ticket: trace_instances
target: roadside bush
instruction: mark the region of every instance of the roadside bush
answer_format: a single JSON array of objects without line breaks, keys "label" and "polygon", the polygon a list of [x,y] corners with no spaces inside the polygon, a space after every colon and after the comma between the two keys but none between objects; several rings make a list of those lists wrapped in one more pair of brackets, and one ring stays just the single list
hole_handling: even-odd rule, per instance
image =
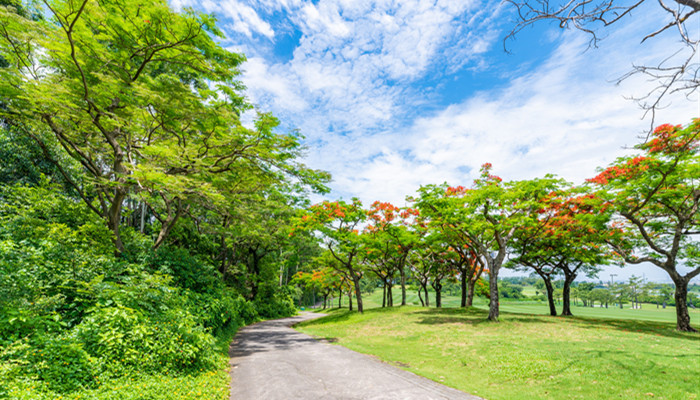
[{"label": "roadside bush", "polygon": [[101,360],[103,371],[111,375],[127,374],[133,371],[142,371],[153,372],[168,371],[187,372],[197,368],[207,369],[211,367],[215,351],[213,346],[214,338],[198,325],[192,315],[183,310],[172,310],[166,313],[159,319],[150,319],[138,310],[118,306],[97,309],[76,328],[77,336],[89,354]]},{"label": "roadside bush", "polygon": [[258,296],[254,301],[256,313],[263,318],[278,318],[292,316],[297,312],[289,289],[285,287],[278,287],[269,283],[260,286]]},{"label": "roadside bush", "polygon": [[215,335],[224,329],[228,329],[232,326],[239,327],[253,322],[259,318],[254,304],[246,300],[240,295],[228,290],[222,290],[217,295],[202,294],[191,292],[189,294],[188,305],[190,309],[204,328]]},{"label": "roadside bush", "polygon": [[190,253],[187,249],[175,247],[169,247],[165,246],[148,253],[145,259],[145,263],[150,271],[171,275],[173,278],[173,283],[178,286],[187,289],[200,293],[213,293],[222,287],[221,281],[218,271],[212,266],[206,263],[201,262],[198,258]]},{"label": "roadside bush", "polygon": [[69,392],[84,388],[89,388],[95,386],[95,361],[85,350],[82,345],[72,337],[63,335],[48,341],[39,355],[34,358],[33,368],[39,377],[47,383],[51,389],[60,392]]}]

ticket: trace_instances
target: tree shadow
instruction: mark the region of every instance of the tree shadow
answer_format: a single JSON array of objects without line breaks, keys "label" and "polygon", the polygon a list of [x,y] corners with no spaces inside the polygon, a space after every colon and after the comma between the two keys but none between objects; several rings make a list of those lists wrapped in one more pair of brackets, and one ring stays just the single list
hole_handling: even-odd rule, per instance
[{"label": "tree shadow", "polygon": [[[487,319],[488,315],[487,311],[477,308],[471,307],[469,308],[432,308],[414,312],[414,314],[423,316],[418,321],[419,324],[448,324],[461,323],[469,325],[492,324],[498,324]],[[527,314],[520,314],[500,313],[507,314],[507,321],[526,323],[548,323],[552,322],[535,315]]]},{"label": "tree shadow", "polygon": [[[505,312],[501,311],[499,320],[507,322],[542,324],[543,323],[555,323],[563,321],[574,324],[585,329],[612,329],[620,331],[665,337],[685,339],[695,342],[700,341],[700,334],[696,333],[680,332],[675,329],[675,323],[653,321],[598,318],[583,316],[552,316],[536,314]],[[472,307],[470,308],[423,308],[412,313],[423,317],[417,323],[426,325],[437,324],[450,324],[459,323],[474,325],[495,323],[487,320],[488,311]]]},{"label": "tree shadow", "polygon": [[675,323],[638,320],[630,320],[571,316],[564,317],[553,317],[567,320],[585,329],[597,329],[606,328],[626,332],[690,340],[696,342],[700,342],[700,334],[688,332],[681,332],[675,329],[676,327]]}]

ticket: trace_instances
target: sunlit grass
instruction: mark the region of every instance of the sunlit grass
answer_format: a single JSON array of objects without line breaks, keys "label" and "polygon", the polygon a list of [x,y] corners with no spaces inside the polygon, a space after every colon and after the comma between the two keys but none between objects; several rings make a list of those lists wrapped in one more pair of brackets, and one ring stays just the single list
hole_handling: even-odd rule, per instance
[{"label": "sunlit grass", "polygon": [[418,307],[396,307],[392,309],[369,309],[362,315],[345,311],[334,311],[327,317],[299,325],[298,330],[321,337],[332,338],[338,343],[357,351],[375,355],[383,360],[447,385],[491,399],[641,399],[648,398],[671,399],[697,399],[700,395],[700,335],[680,333],[674,330],[674,324],[635,320],[617,320],[582,317],[568,318],[518,314],[504,312],[499,323],[486,322],[486,311],[479,309],[429,309]]},{"label": "sunlit grass", "polygon": [[[668,306],[664,309],[653,304],[643,304],[641,310],[633,309],[626,303],[623,309],[611,305],[607,308],[595,307],[584,307],[580,305],[572,305],[573,315],[598,318],[623,319],[633,319],[663,322],[676,322],[675,307]],[[510,301],[503,299],[500,304],[500,309],[506,312],[548,315],[550,310],[545,302],[525,301]],[[381,307],[382,301],[382,290],[375,290],[372,294],[364,295],[363,302],[365,309]],[[445,293],[443,297],[443,307],[460,307],[461,297],[457,295],[449,295]],[[416,292],[409,290],[407,294],[407,304],[418,306],[420,302]],[[476,297],[474,301],[475,308],[488,309],[488,299]],[[692,324],[700,323],[700,309],[689,309]],[[400,287],[395,287],[394,292],[394,305],[401,305]],[[434,293],[430,292],[431,307],[434,307]],[[347,307],[347,296],[343,300],[343,307]],[[333,307],[338,307],[337,299],[332,302]],[[561,313],[561,305],[557,304],[557,310]]]}]

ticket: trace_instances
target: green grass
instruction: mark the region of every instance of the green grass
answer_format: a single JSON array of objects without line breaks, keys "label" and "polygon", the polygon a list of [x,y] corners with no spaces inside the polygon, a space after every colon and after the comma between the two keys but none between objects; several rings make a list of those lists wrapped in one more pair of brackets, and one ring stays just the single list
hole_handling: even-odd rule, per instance
[{"label": "green grass", "polygon": [[503,312],[499,323],[486,322],[486,311],[481,309],[429,309],[409,306],[390,309],[370,308],[363,315],[335,310],[327,317],[296,326],[302,332],[329,339],[348,348],[377,356],[382,360],[452,387],[490,399],[648,399],[698,399],[700,395],[700,335],[675,332],[673,323],[580,317],[553,317]]},{"label": "green grass", "polygon": [[[611,306],[607,308],[593,307],[584,307],[580,305],[572,305],[572,313],[577,316],[617,319],[631,319],[662,322],[676,322],[675,307],[668,306],[664,309],[652,304],[643,304],[641,310],[632,309],[626,304],[623,309]],[[548,315],[550,310],[545,302],[525,301],[514,301],[502,300],[500,306],[502,312]],[[376,290],[371,294],[363,296],[363,304],[366,309],[381,307],[382,299],[382,290]],[[461,298],[459,295],[453,296],[443,295],[443,307],[460,307]],[[407,305],[420,305],[417,292],[408,290],[407,295]],[[488,309],[488,300],[484,298],[475,298],[473,306],[483,309]],[[691,321],[695,324],[700,322],[700,309],[689,309]],[[398,306],[401,302],[400,287],[395,287],[394,292],[394,304]],[[430,291],[431,304],[434,308],[434,293]],[[347,308],[347,296],[343,300],[343,306]],[[338,304],[337,299],[332,304],[335,308]],[[561,305],[557,305],[557,310],[561,313]]]}]

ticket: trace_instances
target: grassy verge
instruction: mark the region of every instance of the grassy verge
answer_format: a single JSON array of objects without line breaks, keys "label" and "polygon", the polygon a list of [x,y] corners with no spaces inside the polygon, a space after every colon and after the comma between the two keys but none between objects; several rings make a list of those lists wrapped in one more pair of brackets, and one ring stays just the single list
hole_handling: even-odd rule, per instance
[{"label": "grassy verge", "polygon": [[535,315],[503,313],[501,323],[486,322],[486,311],[479,309],[428,309],[416,307],[403,307],[391,309],[369,309],[363,315],[341,311],[317,320],[300,324],[297,328],[305,333],[327,338],[356,351],[375,355],[385,361],[452,387],[490,399],[674,399],[700,399],[700,335],[679,333],[673,330],[673,324],[647,321],[586,318],[557,318]]}]

